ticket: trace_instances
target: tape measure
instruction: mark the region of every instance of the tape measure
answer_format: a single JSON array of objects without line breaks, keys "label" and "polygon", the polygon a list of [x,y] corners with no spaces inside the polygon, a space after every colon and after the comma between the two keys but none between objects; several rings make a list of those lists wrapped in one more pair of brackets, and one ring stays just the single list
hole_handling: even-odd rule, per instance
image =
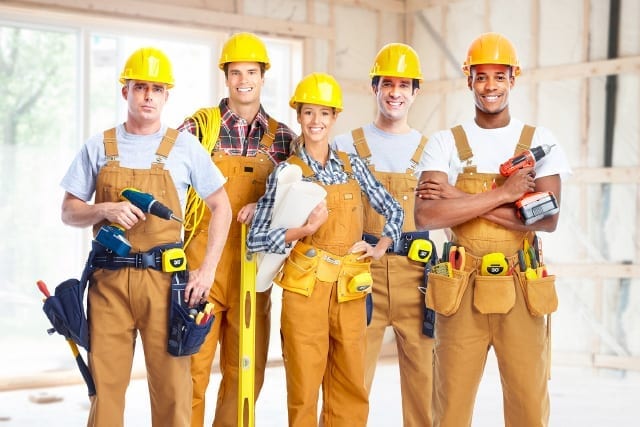
[{"label": "tape measure", "polygon": [[352,277],[347,286],[349,292],[354,293],[359,293],[370,292],[371,287],[373,283],[373,278],[369,272],[364,272]]},{"label": "tape measure", "polygon": [[182,248],[172,248],[165,250],[162,254],[162,270],[165,272],[173,272],[186,270],[187,265],[186,258],[186,254]]},{"label": "tape measure", "polygon": [[508,263],[504,254],[500,252],[486,254],[482,257],[481,268],[481,275],[489,275],[498,276],[507,275],[509,268]]},{"label": "tape measure", "polygon": [[411,244],[407,255],[409,259],[423,263],[427,263],[431,257],[433,246],[431,240],[421,239],[415,239]]}]

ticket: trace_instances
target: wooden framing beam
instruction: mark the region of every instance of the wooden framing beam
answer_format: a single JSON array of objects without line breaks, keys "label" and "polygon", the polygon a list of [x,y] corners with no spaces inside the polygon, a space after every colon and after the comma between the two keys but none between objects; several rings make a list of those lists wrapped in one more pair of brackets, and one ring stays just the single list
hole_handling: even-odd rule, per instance
[{"label": "wooden framing beam", "polygon": [[331,0],[326,0],[337,6],[344,6],[362,8],[377,11],[389,12],[401,14],[405,13],[405,0]]},{"label": "wooden framing beam", "polygon": [[312,38],[333,40],[335,36],[333,28],[322,25],[311,24],[286,20],[239,14],[219,12],[203,8],[187,7],[164,4],[147,1],[109,0],[108,2],[96,0],[8,0],[6,4],[40,9],[45,8],[55,11],[63,11],[101,17],[107,15],[130,21],[135,20],[149,21],[192,28],[222,30],[238,30],[293,37],[300,37],[304,35]]},{"label": "wooden framing beam", "polygon": [[598,184],[602,183],[625,184],[640,184],[640,168],[633,166],[635,167],[589,168],[577,168],[573,170],[573,175],[566,185],[583,184]]}]

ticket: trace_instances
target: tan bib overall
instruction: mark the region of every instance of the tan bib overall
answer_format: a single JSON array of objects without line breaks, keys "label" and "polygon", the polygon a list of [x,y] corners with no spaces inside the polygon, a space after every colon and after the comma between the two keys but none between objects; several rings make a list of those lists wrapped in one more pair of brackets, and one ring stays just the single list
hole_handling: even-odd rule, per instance
[{"label": "tan bib overall", "polygon": [[[97,392],[92,402],[88,425],[114,427],[123,425],[125,393],[129,383],[136,335],[140,333],[145,356],[152,412],[153,426],[187,426],[190,418],[191,384],[189,376],[189,357],[173,357],[167,352],[168,310],[170,287],[170,274],[149,268],[141,269],[126,267],[116,270],[97,269],[92,277],[88,293],[91,345],[89,361]],[[168,129],[157,151],[158,162],[152,164],[150,169],[130,169],[119,166],[115,128],[104,132],[104,143],[108,162],[100,171],[97,177],[95,203],[120,201],[119,192],[126,187],[134,187],[153,196],[175,212],[181,212],[178,195],[169,171],[165,169],[163,162],[169,154],[177,135],[177,130]],[[142,221],[124,234],[132,246],[132,253],[146,251],[155,246],[181,241],[181,227],[179,223],[148,215],[146,221]],[[94,235],[103,223],[94,226]]]},{"label": "tan bib overall", "polygon": [[[431,401],[433,350],[434,340],[422,334],[422,325],[424,298],[417,286],[422,286],[424,273],[424,264],[411,260],[407,256],[389,253],[378,260],[372,261],[371,269],[374,280],[373,291],[373,313],[371,322],[367,328],[366,385],[370,392],[385,331],[387,326],[392,326],[396,336],[402,400],[403,427],[431,427]],[[400,204],[405,212],[403,232],[416,232],[413,213],[417,180],[413,172],[427,141],[426,137],[422,138],[405,173],[381,172],[375,170],[375,166],[368,161],[371,153],[362,128],[351,131],[355,148],[360,157],[364,159],[376,178]],[[364,232],[380,238],[384,224],[384,217],[375,211],[365,198],[364,223]]]},{"label": "tan bib overall", "polygon": [[[260,152],[254,157],[228,155],[221,151],[213,151],[211,155],[212,160],[227,179],[225,189],[229,197],[232,209],[232,221],[227,241],[216,271],[216,275],[208,300],[214,303],[215,322],[199,352],[191,357],[191,373],[193,381],[192,426],[200,427],[204,424],[205,394],[210,378],[212,365],[218,341],[220,342],[220,368],[222,377],[219,389],[213,426],[237,427],[238,366],[239,360],[240,259],[241,237],[241,224],[236,220],[239,210],[248,203],[254,203],[264,194],[267,178],[274,168],[274,164],[266,154],[273,142],[278,122],[271,119],[269,123],[269,131],[264,134],[260,142]],[[270,332],[270,314],[271,304],[269,291],[256,294],[255,390],[255,398],[257,399],[264,380],[264,376]],[[207,243],[210,211],[206,209],[202,220],[196,229],[189,245],[185,250],[190,267],[195,269],[201,264]]]},{"label": "tan bib overall", "polygon": [[[514,277],[512,285],[515,289],[515,302],[506,314],[482,314],[474,305],[474,293],[477,289],[476,277],[482,255],[493,252],[501,252],[508,256],[512,264],[517,250],[522,248],[523,240],[532,238],[532,233],[510,230],[482,218],[478,218],[452,228],[454,235],[452,240],[466,248],[468,254],[465,269],[470,279],[457,311],[449,316],[438,314],[436,322],[436,342],[434,372],[434,425],[444,427],[470,426],[477,389],[482,376],[489,347],[493,347],[498,361],[503,392],[505,427],[538,427],[547,425],[549,414],[549,401],[547,385],[547,367],[546,351],[548,343],[544,317],[532,317],[528,311],[517,275],[503,277]],[[502,185],[504,178],[493,174],[477,173],[474,166],[467,166],[457,179],[456,188],[472,194],[490,190],[493,185]],[[462,127],[455,127],[453,131],[460,159],[464,162],[473,156]],[[526,125],[515,153],[520,152],[530,145],[533,129]]]},{"label": "tan bib overall", "polygon": [[[285,270],[293,257],[303,254],[311,247],[316,251],[316,267],[311,273],[311,291],[306,295],[285,287],[283,294],[281,318],[282,345],[287,381],[287,394],[289,427],[317,426],[317,403],[321,384],[323,393],[322,426],[327,427],[364,427],[367,421],[368,409],[368,398],[364,383],[365,336],[366,323],[364,294],[339,302],[343,274],[349,274],[368,270],[368,263],[357,263],[348,250],[362,236],[362,201],[361,190],[356,180],[351,177],[346,184],[326,185],[329,217],[316,233],[297,243],[285,264]],[[312,175],[311,169],[296,156],[292,156],[288,161],[302,167],[304,176]],[[351,174],[350,161],[345,153],[339,153],[347,173]]]}]

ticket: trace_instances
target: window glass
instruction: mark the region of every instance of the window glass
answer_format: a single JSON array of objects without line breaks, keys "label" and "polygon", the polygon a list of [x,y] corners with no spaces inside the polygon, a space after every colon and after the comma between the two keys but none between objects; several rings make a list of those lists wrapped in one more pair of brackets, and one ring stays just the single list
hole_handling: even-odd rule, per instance
[{"label": "window glass", "polygon": [[[181,31],[162,27],[147,27],[142,22],[135,32],[115,21],[97,19],[93,21],[68,15],[41,13],[34,15],[0,7],[0,173],[0,214],[3,219],[0,228],[4,241],[0,248],[0,257],[3,273],[0,283],[0,346],[13,350],[0,353],[0,378],[59,369],[76,370],[75,363],[61,335],[47,337],[46,330],[51,327],[42,310],[42,296],[37,289],[36,281],[42,279],[52,292],[58,284],[70,278],[79,278],[90,246],[91,230],[64,226],[59,218],[63,192],[59,183],[86,138],[126,120],[126,104],[120,94],[119,74],[126,59],[137,48],[151,45],[164,51],[171,59],[176,82],[163,113],[163,122],[176,128],[185,117],[201,107],[215,105],[224,94],[224,75],[217,67],[219,50],[228,35],[223,33]],[[301,43],[278,39],[266,39],[273,67],[267,73],[263,102],[267,111],[279,120],[292,125],[296,123],[294,111],[288,107],[288,101],[300,76],[301,64]]]}]

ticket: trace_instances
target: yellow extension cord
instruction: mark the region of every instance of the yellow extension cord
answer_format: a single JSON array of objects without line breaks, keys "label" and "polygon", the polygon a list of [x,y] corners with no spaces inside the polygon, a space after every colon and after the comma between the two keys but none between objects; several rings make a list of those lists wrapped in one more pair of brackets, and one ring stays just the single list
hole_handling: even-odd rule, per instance
[{"label": "yellow extension cord", "polygon": [[[189,118],[195,121],[196,125],[196,135],[207,152],[211,153],[217,142],[221,125],[220,121],[221,117],[219,107],[201,108]],[[204,215],[206,207],[204,202],[196,192],[192,186],[190,186],[187,193],[187,198],[185,210],[184,223],[185,236],[189,235],[184,243],[184,249],[188,246]]]}]

